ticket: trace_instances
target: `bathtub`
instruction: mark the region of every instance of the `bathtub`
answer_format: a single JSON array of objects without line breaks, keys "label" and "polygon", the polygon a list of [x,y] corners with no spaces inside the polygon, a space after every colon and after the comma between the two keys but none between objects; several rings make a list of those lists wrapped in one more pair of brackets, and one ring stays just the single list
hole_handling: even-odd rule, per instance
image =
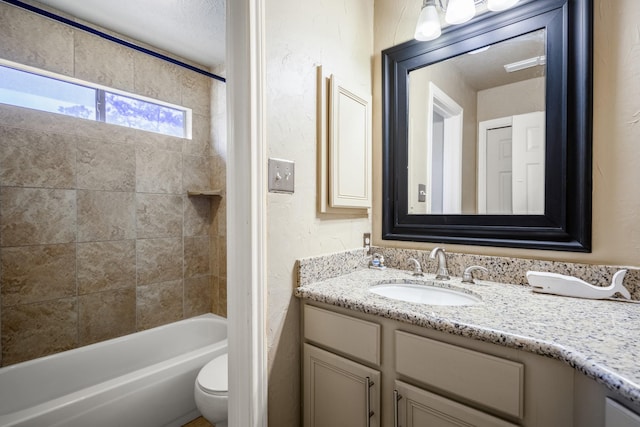
[{"label": "bathtub", "polygon": [[6,367],[0,369],[0,426],[44,427],[61,426],[79,427],[96,426],[115,426],[140,427],[179,426],[198,416],[193,393],[195,379],[201,367],[218,355],[227,351],[227,328],[226,319],[210,314],[206,314],[125,336]]}]

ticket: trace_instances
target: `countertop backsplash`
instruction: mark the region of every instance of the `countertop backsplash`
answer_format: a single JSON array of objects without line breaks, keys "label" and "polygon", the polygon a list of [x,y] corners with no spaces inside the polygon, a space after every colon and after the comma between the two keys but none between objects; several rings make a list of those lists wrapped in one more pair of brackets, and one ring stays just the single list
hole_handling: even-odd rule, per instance
[{"label": "countertop backsplash", "polygon": [[[623,283],[634,300],[640,300],[640,269],[633,267],[605,265],[598,265],[506,257],[488,256],[446,252],[450,275],[460,277],[467,266],[478,265],[485,267],[489,270],[488,274],[481,273],[477,274],[478,279],[514,285],[528,285],[526,274],[528,270],[551,272],[577,277],[596,286],[609,286],[615,272],[621,269],[628,269]],[[318,281],[335,277],[368,267],[371,257],[362,248],[347,251],[302,259],[298,261],[298,285],[302,286]],[[393,248],[373,247],[371,253],[378,253],[384,256],[384,262],[387,267],[407,270],[411,268],[407,260],[412,257],[420,261],[424,272],[433,273],[436,269],[436,261],[429,259],[429,251]]]}]

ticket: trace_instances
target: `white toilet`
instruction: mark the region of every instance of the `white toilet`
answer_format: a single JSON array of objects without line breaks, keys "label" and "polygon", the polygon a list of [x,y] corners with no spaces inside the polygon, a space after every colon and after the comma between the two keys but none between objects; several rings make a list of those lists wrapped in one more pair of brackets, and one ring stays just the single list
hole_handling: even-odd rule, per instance
[{"label": "white toilet", "polygon": [[204,418],[215,425],[215,427],[227,427],[228,411],[228,358],[226,352],[206,364],[200,371],[195,382],[194,393],[196,405]]}]

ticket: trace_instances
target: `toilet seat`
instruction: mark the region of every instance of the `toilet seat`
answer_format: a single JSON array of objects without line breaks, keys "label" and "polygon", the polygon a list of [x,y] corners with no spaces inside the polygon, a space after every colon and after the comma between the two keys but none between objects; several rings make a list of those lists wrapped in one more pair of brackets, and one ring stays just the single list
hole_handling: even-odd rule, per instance
[{"label": "toilet seat", "polygon": [[224,353],[206,364],[200,371],[197,377],[197,383],[200,389],[207,394],[218,395],[226,395],[228,392],[228,360],[227,353]]}]

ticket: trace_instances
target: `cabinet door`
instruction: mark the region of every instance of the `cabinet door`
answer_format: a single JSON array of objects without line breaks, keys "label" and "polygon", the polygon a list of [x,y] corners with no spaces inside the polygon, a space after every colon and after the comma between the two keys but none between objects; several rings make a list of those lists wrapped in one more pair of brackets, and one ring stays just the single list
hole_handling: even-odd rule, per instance
[{"label": "cabinet door", "polygon": [[310,345],[304,343],[304,427],[379,427],[380,411],[380,375],[378,371]]},{"label": "cabinet door", "polygon": [[492,416],[459,403],[410,385],[400,381],[395,381],[395,391],[394,398],[398,407],[394,411],[394,427],[420,427],[427,426],[450,427],[466,427],[470,426],[481,427],[516,427],[516,425]]},{"label": "cabinet door", "polygon": [[605,408],[605,427],[640,427],[640,416],[611,399],[607,398]]}]

